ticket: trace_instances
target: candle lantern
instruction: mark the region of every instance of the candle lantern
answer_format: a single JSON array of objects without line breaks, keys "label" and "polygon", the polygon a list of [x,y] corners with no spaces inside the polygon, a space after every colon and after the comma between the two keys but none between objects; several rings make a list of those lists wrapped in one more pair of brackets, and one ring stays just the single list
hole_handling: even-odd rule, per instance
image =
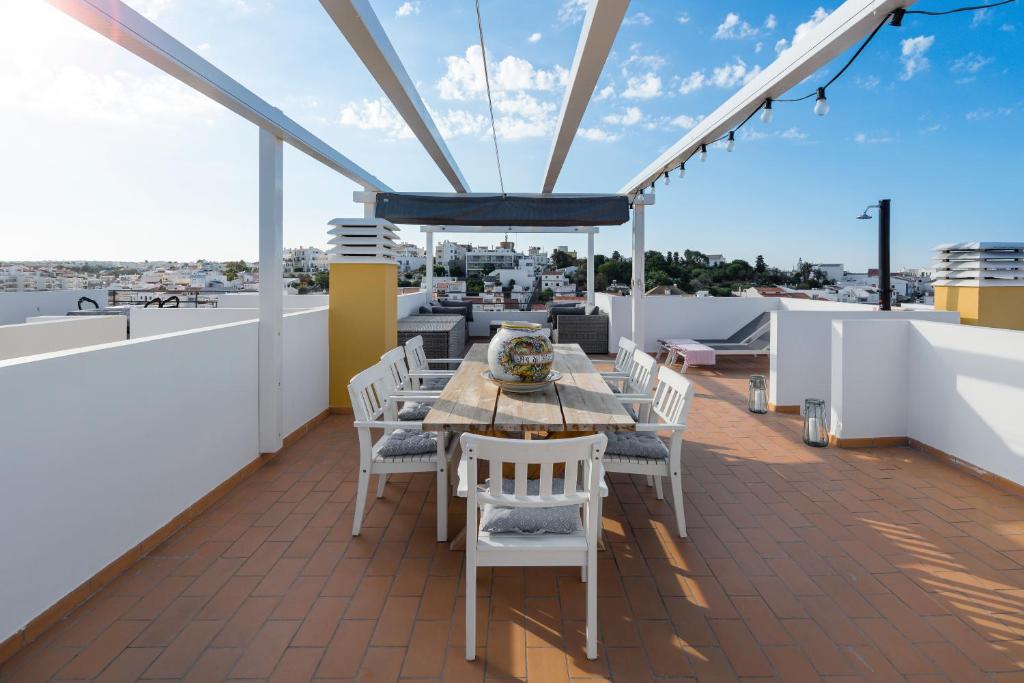
[{"label": "candle lantern", "polygon": [[804,408],[804,421],[803,442],[811,446],[818,447],[826,447],[829,442],[829,432],[825,410],[825,402],[820,399],[805,399]]},{"label": "candle lantern", "polygon": [[763,375],[753,375],[749,377],[748,400],[748,410],[753,413],[763,414],[767,412],[767,397],[766,380]]}]

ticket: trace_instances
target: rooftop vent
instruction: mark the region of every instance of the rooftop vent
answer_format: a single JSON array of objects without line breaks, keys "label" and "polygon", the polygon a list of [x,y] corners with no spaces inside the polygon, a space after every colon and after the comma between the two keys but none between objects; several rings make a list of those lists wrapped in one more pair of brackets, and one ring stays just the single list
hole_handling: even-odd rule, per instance
[{"label": "rooftop vent", "polygon": [[967,242],[941,245],[935,248],[936,259],[933,277],[934,284],[940,286],[1017,286],[1024,287],[1024,242]]},{"label": "rooftop vent", "polygon": [[396,226],[387,220],[372,218],[356,218],[348,219],[338,218],[327,223],[332,227],[327,231],[331,236],[329,243],[331,247],[328,253],[330,262],[335,263],[396,263],[396,243],[398,238]]}]

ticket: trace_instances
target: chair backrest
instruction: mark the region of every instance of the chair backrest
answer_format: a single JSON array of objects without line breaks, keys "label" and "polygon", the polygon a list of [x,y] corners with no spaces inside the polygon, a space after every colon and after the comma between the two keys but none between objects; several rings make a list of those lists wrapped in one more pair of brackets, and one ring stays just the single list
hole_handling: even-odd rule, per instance
[{"label": "chair backrest", "polygon": [[632,355],[632,365],[629,371],[629,378],[626,393],[632,393],[649,394],[654,386],[658,364],[655,358],[638,348]]},{"label": "chair backrest", "polygon": [[[597,503],[601,473],[600,461],[606,448],[607,437],[601,434],[573,438],[542,441],[530,441],[500,438],[466,433],[461,436],[462,453],[467,462],[468,490],[467,509],[472,515],[471,521],[475,521],[477,505],[489,504],[504,507],[551,507]],[[539,494],[527,495],[528,470],[530,465],[540,465]],[[503,491],[501,473],[505,463],[514,465],[514,488],[510,495]],[[476,486],[478,466],[480,460],[489,462],[490,482],[488,486]],[[557,463],[564,465],[564,485],[562,493],[553,493],[554,467]]]},{"label": "chair backrest", "polygon": [[618,347],[614,365],[615,371],[628,373],[632,365],[632,358],[636,348],[636,344],[632,340],[625,337],[621,337],[618,341]]},{"label": "chair backrest", "polygon": [[387,370],[382,363],[378,363],[355,375],[350,381],[348,388],[354,416],[356,421],[368,422],[380,419],[384,412],[388,396],[391,390],[392,382]]},{"label": "chair backrest", "polygon": [[412,388],[409,376],[409,369],[406,363],[406,353],[403,347],[399,346],[385,353],[381,357],[381,363],[390,376],[395,388],[400,389],[408,389]]},{"label": "chair backrest", "polygon": [[425,353],[423,336],[418,335],[405,342],[405,355],[410,372],[420,372],[429,370],[429,364]]},{"label": "chair backrest", "polygon": [[725,340],[731,343],[748,343],[764,334],[770,326],[770,312],[767,311],[762,313],[743,326]]},{"label": "chair backrest", "polygon": [[681,374],[667,367],[661,367],[658,373],[659,382],[653,399],[652,412],[666,424],[685,425],[692,402],[694,390],[692,383]]}]

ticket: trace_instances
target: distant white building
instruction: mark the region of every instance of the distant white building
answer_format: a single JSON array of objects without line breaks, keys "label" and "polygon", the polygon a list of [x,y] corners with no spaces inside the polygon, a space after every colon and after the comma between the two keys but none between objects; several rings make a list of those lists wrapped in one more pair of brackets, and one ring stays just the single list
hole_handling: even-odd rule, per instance
[{"label": "distant white building", "polygon": [[485,275],[496,269],[515,269],[518,255],[512,248],[504,247],[475,249],[466,252],[465,270],[467,276],[476,275]]},{"label": "distant white building", "polygon": [[460,244],[447,240],[435,245],[435,263],[442,266],[447,270],[453,261],[465,268],[466,253],[473,247],[467,244]]},{"label": "distant white building", "polygon": [[844,267],[842,263],[819,263],[811,265],[813,269],[821,270],[825,275],[826,279],[834,281],[838,283],[841,281],[845,273]]},{"label": "distant white building", "polygon": [[394,252],[399,272],[404,273],[417,270],[426,263],[425,253],[425,249],[414,244],[408,243],[396,243]]},{"label": "distant white building", "polygon": [[708,262],[709,266],[713,267],[726,264],[727,262],[723,254],[707,254]]},{"label": "distant white building", "polygon": [[507,287],[514,281],[515,284],[528,290],[532,289],[535,279],[534,272],[530,269],[526,269],[521,267],[514,269],[497,269],[486,275],[494,277],[500,282],[502,286]]},{"label": "distant white building", "polygon": [[325,251],[315,247],[300,247],[285,249],[283,255],[284,271],[286,275],[293,272],[312,273],[328,270],[328,258]]}]

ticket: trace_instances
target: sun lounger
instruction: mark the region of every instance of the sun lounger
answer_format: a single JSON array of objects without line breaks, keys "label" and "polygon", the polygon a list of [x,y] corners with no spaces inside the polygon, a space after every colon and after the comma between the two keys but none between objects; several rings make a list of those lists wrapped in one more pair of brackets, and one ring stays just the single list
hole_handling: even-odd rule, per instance
[{"label": "sun lounger", "polygon": [[728,337],[723,339],[706,339],[686,340],[658,339],[659,345],[658,358],[664,352],[671,353],[670,342],[690,341],[709,347],[714,350],[717,355],[764,355],[770,351],[770,312],[764,312],[753,319]]}]

